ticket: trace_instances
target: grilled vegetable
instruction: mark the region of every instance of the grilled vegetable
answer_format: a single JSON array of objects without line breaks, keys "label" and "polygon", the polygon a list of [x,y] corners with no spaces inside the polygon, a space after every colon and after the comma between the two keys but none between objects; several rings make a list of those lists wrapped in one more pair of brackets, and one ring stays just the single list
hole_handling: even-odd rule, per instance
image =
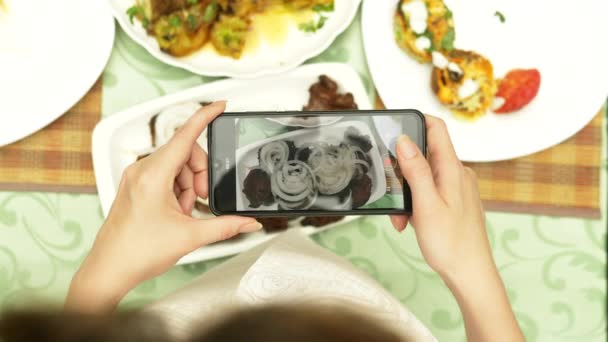
[{"label": "grilled vegetable", "polygon": [[476,118],[486,113],[492,102],[496,87],[493,74],[493,67],[490,61],[484,57],[474,52],[455,49],[444,55],[445,61],[442,63],[435,61],[441,58],[439,52],[434,52],[432,77],[431,86],[439,101],[456,114],[466,118]]},{"label": "grilled vegetable", "polygon": [[218,21],[213,26],[211,33],[211,42],[215,48],[220,54],[230,56],[236,59],[240,58],[245,45],[246,39],[250,24],[248,20],[239,17],[222,15]]},{"label": "grilled vegetable", "polygon": [[[209,14],[210,9],[213,10],[214,3],[208,4],[199,4],[192,6],[185,10],[180,10],[161,17],[153,24],[153,32],[161,49],[170,54],[176,56],[185,56],[201,48],[209,40],[209,32],[217,12]],[[213,16],[213,18],[208,17]]]},{"label": "grilled vegetable", "polygon": [[537,69],[531,69],[527,70],[521,69],[517,69],[509,72],[499,83],[498,90],[496,94],[496,102],[502,103],[494,112],[499,114],[512,112],[521,109],[532,101],[538,93],[540,87],[541,75]]},{"label": "grilled vegetable", "polygon": [[395,38],[399,46],[406,52],[421,63],[430,62],[432,58],[430,54],[434,51],[448,52],[452,50],[455,37],[454,23],[452,13],[442,0],[401,0],[398,5],[394,17],[394,26]]},{"label": "grilled vegetable", "polygon": [[152,22],[154,22],[162,16],[170,14],[178,10],[184,9],[190,6],[189,0],[137,0],[137,4],[143,9],[145,17],[149,19]]}]

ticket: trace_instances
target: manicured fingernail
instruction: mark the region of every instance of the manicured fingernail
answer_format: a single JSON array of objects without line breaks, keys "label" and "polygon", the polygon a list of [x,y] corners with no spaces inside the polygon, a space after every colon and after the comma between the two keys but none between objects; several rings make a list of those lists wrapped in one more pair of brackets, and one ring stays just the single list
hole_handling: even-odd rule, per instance
[{"label": "manicured fingernail", "polygon": [[400,157],[407,160],[407,159],[411,159],[415,157],[418,153],[418,151],[417,146],[405,135],[403,135],[399,137],[398,142],[398,151],[399,157]]},{"label": "manicured fingernail", "polygon": [[256,221],[255,222],[246,224],[240,227],[239,231],[242,233],[254,232],[260,230],[263,226],[262,224]]}]

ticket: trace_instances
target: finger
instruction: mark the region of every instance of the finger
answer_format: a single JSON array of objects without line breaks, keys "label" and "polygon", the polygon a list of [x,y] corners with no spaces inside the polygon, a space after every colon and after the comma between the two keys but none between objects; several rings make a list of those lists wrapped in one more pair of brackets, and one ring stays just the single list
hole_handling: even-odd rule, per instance
[{"label": "finger", "polygon": [[409,216],[397,215],[391,215],[390,217],[393,227],[399,232],[400,232],[404,231],[407,226],[409,220]]},{"label": "finger", "polygon": [[192,151],[190,159],[188,164],[193,173],[193,181],[194,189],[198,196],[202,198],[207,198],[209,186],[208,181],[208,157],[204,150],[197,144],[195,144]]},{"label": "finger", "polygon": [[225,101],[219,101],[202,108],[191,117],[171,139],[168,143],[160,148],[156,154],[157,158],[163,160],[163,164],[168,172],[172,172],[175,177],[182,167],[190,158],[193,147],[199,137],[210,122],[222,113],[225,109]]},{"label": "finger", "polygon": [[438,207],[436,206],[444,203],[440,197],[437,191],[430,166],[416,144],[410,140],[407,136],[401,136],[398,141],[397,146],[397,157],[400,169],[411,190],[414,208],[414,215],[421,210],[427,211]]},{"label": "finger", "polygon": [[204,220],[194,219],[190,220],[189,224],[195,245],[194,247],[196,248],[216,242],[229,239],[240,233],[245,233],[257,231],[261,229],[262,225],[253,218],[249,217],[231,216],[223,216]]},{"label": "finger", "polygon": [[180,197],[182,191],[181,190],[178,184],[174,181],[173,187],[173,191],[177,199],[178,197],[179,199],[179,195]]},{"label": "finger", "polygon": [[193,188],[189,188],[189,189],[183,191],[178,198],[178,201],[183,213],[189,216],[193,213],[192,212],[197,196]]},{"label": "finger", "polygon": [[176,179],[177,183],[182,191],[186,191],[188,189],[193,189],[194,186],[193,173],[188,165],[184,165],[181,172],[179,174]]},{"label": "finger", "polygon": [[427,115],[425,117],[429,155],[429,162],[431,166],[437,187],[442,196],[451,204],[458,204],[462,202],[461,194],[462,188],[463,166],[457,156],[444,121],[438,118]]}]

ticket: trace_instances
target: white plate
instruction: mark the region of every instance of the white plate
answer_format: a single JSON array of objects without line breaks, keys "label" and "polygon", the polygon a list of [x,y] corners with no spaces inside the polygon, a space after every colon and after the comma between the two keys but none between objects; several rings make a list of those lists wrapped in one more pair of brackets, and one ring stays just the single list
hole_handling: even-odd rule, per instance
[{"label": "white plate", "polygon": [[[494,65],[496,75],[501,76],[513,68],[538,68],[542,76],[541,86],[537,99],[517,113],[502,115],[490,113],[474,122],[463,121],[455,118],[437,101],[430,88],[430,65],[420,65],[399,48],[395,42],[392,26],[397,0],[364,1],[362,17],[363,36],[368,63],[376,86],[387,108],[414,108],[443,118],[447,124],[459,157],[464,161],[483,162],[510,159],[534,153],[559,143],[576,133],[592,119],[606,100],[608,92],[608,50],[605,43],[606,26],[605,21],[608,10],[608,0],[591,0],[580,3],[547,0],[527,1],[494,0],[444,1],[453,12],[456,30],[455,46],[461,49],[478,51],[489,58]],[[507,18],[503,25],[494,14],[498,10]]]},{"label": "white plate", "polygon": [[[114,199],[123,170],[137,159],[138,152],[151,149],[151,138],[148,125],[152,116],[169,106],[186,102],[210,101],[228,99],[228,111],[299,110],[308,102],[308,88],[317,80],[319,75],[324,74],[338,82],[340,92],[351,92],[360,109],[371,109],[372,107],[364,87],[356,71],[347,65],[334,63],[305,65],[281,75],[270,76],[254,80],[223,80],[204,85],[153,100],[113,115],[101,121],[96,127],[93,133],[92,155],[97,187],[103,212],[106,216]],[[250,234],[238,240],[222,242],[202,248],[183,258],[179,263],[190,263],[235,254],[268,240],[274,235],[260,232]],[[322,228],[326,229],[355,219],[357,217],[347,217],[343,221]],[[302,229],[309,235],[323,229],[307,227]]]},{"label": "white plate", "polygon": [[88,91],[98,78],[106,64],[111,52],[114,38],[114,22],[105,0],[54,0],[4,0],[7,7],[6,13],[0,8],[0,146],[11,143],[29,135],[49,124],[68,110]]},{"label": "white plate", "polygon": [[154,37],[149,36],[138,22],[131,24],[125,11],[134,4],[136,0],[108,0],[113,9],[114,15],[124,30],[130,37],[158,59],[167,64],[182,68],[198,74],[210,76],[225,76],[239,78],[253,78],[265,75],[280,73],[291,69],[301,64],[305,61],[319,54],[329,47],[336,37],[348,27],[357,13],[360,0],[335,0],[335,10],[325,14],[328,18],[323,27],[315,33],[307,33],[299,30],[296,23],[291,23],[287,28],[276,28],[282,30],[288,30],[285,42],[279,45],[262,43],[254,50],[246,51],[239,60],[217,54],[214,50],[206,47],[189,56],[183,57],[175,57],[161,51]]},{"label": "white plate", "polygon": [[290,118],[268,118],[266,119],[280,124],[285,126],[300,127],[310,128],[333,124],[343,118],[341,117],[292,117]]},{"label": "white plate", "polygon": [[[370,197],[366,203],[367,204],[374,202],[386,194],[386,178],[382,158],[378,148],[378,144],[372,137],[374,136],[367,125],[359,121],[344,121],[325,128],[323,135],[322,142],[334,145],[338,145],[343,142],[345,133],[349,127],[354,127],[363,136],[368,136],[372,141],[372,147],[368,153],[371,159],[371,167],[369,174],[372,181],[372,188]],[[237,193],[242,193],[242,185],[249,170],[259,167],[258,150],[263,146],[273,141],[290,140],[298,147],[311,142],[320,140],[318,131],[311,129],[300,129],[256,142],[240,148],[236,152],[236,160],[240,161],[237,173]],[[237,198],[237,209],[242,210],[249,208],[244,202],[242,195]],[[271,206],[261,206],[258,210],[277,210],[279,205],[275,204]]]}]

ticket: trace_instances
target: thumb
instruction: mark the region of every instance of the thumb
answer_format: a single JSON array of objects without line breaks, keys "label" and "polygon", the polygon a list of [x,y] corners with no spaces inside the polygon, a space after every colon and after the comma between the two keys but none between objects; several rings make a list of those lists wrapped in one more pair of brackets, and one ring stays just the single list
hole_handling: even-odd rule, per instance
[{"label": "thumb", "polygon": [[229,239],[240,233],[247,233],[257,231],[261,229],[262,225],[253,218],[249,217],[231,216],[222,216],[214,218],[202,220],[193,218],[189,220],[189,227],[194,235],[193,242],[197,245],[196,248],[213,243]]},{"label": "thumb", "polygon": [[402,134],[397,143],[397,157],[400,169],[411,190],[413,202],[415,208],[433,208],[441,200],[435,184],[431,168],[426,159],[417,146],[410,138]]}]

